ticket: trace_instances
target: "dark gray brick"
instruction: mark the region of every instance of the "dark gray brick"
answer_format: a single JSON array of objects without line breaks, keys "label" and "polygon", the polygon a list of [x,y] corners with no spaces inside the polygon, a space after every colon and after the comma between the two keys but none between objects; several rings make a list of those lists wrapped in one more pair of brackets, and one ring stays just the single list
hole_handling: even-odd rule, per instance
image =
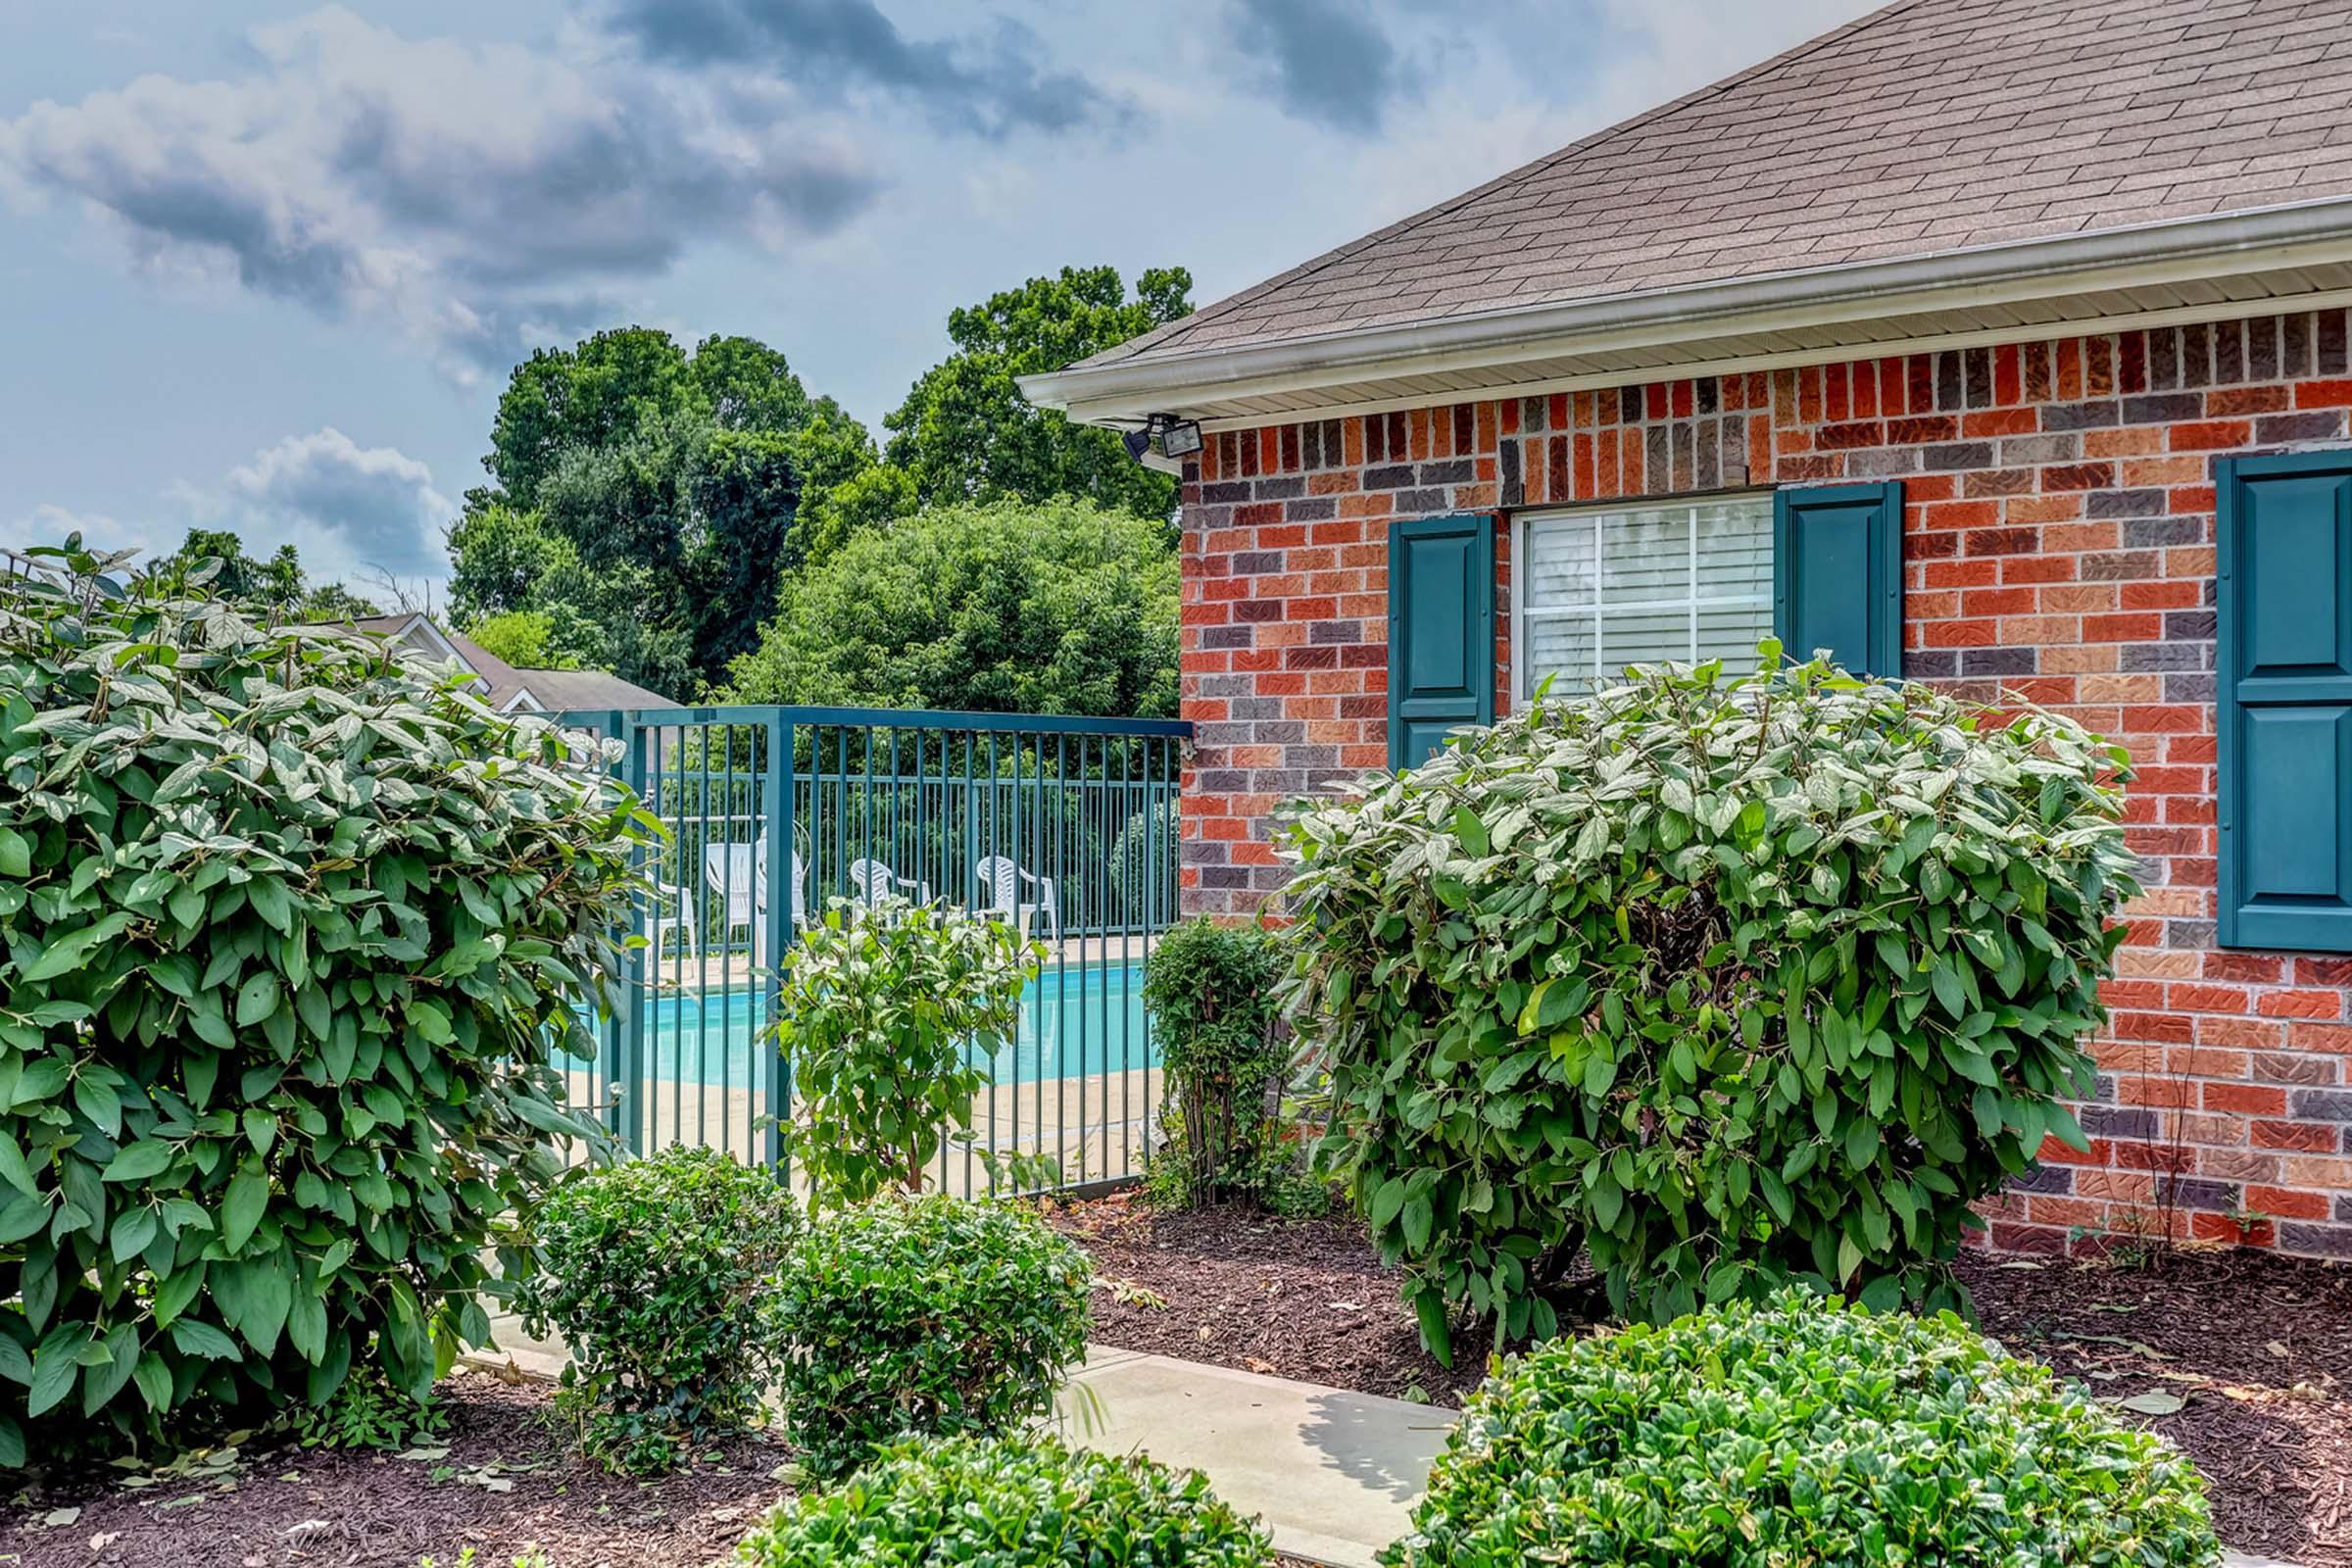
[{"label": "dark gray brick", "polygon": [[1261,478],[1255,482],[1255,499],[1259,501],[1283,501],[1298,499],[1306,494],[1305,479],[1289,475],[1289,477]]},{"label": "dark gray brick", "polygon": [[2304,1089],[2293,1092],[2289,1098],[2290,1112],[2297,1119],[2317,1121],[2352,1122],[2352,1090]]},{"label": "dark gray brick", "polygon": [[2160,1117],[2153,1108],[2134,1106],[2085,1105],[2078,1116],[2084,1131],[2108,1138],[2146,1141],[2157,1139],[2161,1131]]},{"label": "dark gray brick", "polygon": [[1398,489],[1409,487],[1415,483],[1414,469],[1408,465],[1394,465],[1367,468],[1363,475],[1363,487],[1368,490]]},{"label": "dark gray brick", "polygon": [[[2163,515],[2169,503],[2168,491],[2158,488],[2098,491],[2090,492],[2085,499],[2086,515],[2092,518],[2142,518]],[[2131,543],[2128,533],[2125,542]]]},{"label": "dark gray brick", "polygon": [[2077,403],[2045,405],[2041,411],[2041,420],[2045,431],[2071,431],[2118,425],[2121,418],[2121,407],[2117,400],[2107,399]]},{"label": "dark gray brick", "polygon": [[2176,1206],[2186,1209],[2228,1212],[2238,1208],[2242,1202],[2241,1184],[2189,1176],[2158,1177],[2160,1190],[2167,1190]]},{"label": "dark gray brick", "polygon": [[1965,677],[1990,677],[2031,675],[2036,672],[2036,654],[2033,648],[1992,648],[1962,650],[1959,673]]},{"label": "dark gray brick", "polygon": [[2199,516],[2155,515],[2128,517],[2122,531],[2124,544],[2127,548],[2139,549],[2196,545],[2203,543],[2207,532],[2205,520]]},{"label": "dark gray brick", "polygon": [[1475,478],[1475,466],[1473,460],[1465,458],[1421,464],[1418,472],[1418,483],[1422,486],[1468,484]]},{"label": "dark gray brick", "polygon": [[2300,1254],[2352,1259],[2352,1225],[2328,1225],[2304,1222],[2282,1221],[2277,1225],[2277,1240],[2279,1250]]},{"label": "dark gray brick", "polygon": [[2122,399],[2123,417],[2130,423],[2165,423],[2201,418],[2203,414],[2203,397],[2195,392],[2146,395]]}]

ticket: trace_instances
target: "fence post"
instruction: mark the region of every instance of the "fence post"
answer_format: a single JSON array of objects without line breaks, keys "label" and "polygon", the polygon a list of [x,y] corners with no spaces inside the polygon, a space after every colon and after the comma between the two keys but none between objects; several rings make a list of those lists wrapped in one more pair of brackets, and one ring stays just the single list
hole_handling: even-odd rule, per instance
[{"label": "fence post", "polygon": [[[619,1035],[622,1091],[618,1112],[627,1146],[635,1153],[648,1152],[650,1074],[646,1066],[646,946],[633,946],[625,951]],[[645,751],[648,736],[659,733],[638,724],[633,712],[616,711],[624,747],[624,782],[645,807],[650,770]],[[639,900],[632,936],[646,937],[653,917],[650,902]],[[645,871],[654,851],[641,844],[632,856],[639,871]]]},{"label": "fence post", "polygon": [[[777,712],[768,721],[769,765],[766,771],[764,812],[769,831],[769,900],[762,914],[768,923],[765,948],[769,960],[763,982],[766,1019],[772,1024],[780,1007],[780,965],[786,960],[786,945],[797,938],[790,919],[799,880],[795,869],[796,734],[793,720]],[[771,1119],[767,1132],[767,1165],[788,1182],[783,1127],[790,1114],[790,1078],[783,1053],[771,1046],[766,1052],[766,1101]]]}]

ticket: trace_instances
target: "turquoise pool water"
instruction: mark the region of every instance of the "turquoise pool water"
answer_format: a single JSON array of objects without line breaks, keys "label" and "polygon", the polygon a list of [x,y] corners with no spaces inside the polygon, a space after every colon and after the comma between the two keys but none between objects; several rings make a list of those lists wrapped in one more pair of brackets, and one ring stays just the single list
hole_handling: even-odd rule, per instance
[{"label": "turquoise pool water", "polygon": [[[1141,998],[1141,965],[1089,965],[1049,968],[1024,991],[1016,1038],[984,1061],[997,1085],[1026,1084],[1160,1064],[1149,1033]],[[694,995],[656,995],[650,999],[645,1047],[648,1074],[658,1081],[747,1089],[764,1082],[766,1052],[758,1039],[764,1012],[757,990],[737,989]],[[966,1047],[972,1060],[981,1061],[978,1046]]]}]

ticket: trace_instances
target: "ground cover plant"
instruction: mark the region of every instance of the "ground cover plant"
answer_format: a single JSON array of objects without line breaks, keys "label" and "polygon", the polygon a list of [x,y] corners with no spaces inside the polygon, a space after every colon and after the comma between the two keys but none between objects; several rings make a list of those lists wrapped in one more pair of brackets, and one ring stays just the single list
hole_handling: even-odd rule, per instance
[{"label": "ground cover plant", "polygon": [[1504,1363],[1468,1402],[1413,1516],[1413,1532],[1382,1553],[1390,1568],[1503,1568],[1529,1561],[1755,1568],[1788,1563],[2128,1563],[2149,1568],[2207,1568],[2221,1559],[2199,1476],[2168,1442],[2129,1428],[2042,1366],[2006,1359],[1952,1314],[1879,1313],[1788,1289],[1762,1303],[1735,1302],[1656,1327],[1548,1344]]},{"label": "ground cover plant", "polygon": [[1200,1471],[1177,1472],[1140,1455],[1114,1455],[1068,1447],[1053,1437],[914,1441],[895,1446],[847,1483],[785,1502],[742,1543],[735,1560],[745,1568],[826,1568],[850,1560],[878,1567],[981,1561],[1002,1568],[1054,1568],[1081,1562],[1091,1568],[1270,1568],[1274,1560],[1265,1529],[1216,1497]]},{"label": "ground cover plant", "polygon": [[1149,1182],[1156,1200],[1183,1207],[1238,1200],[1269,1201],[1298,1182],[1275,1111],[1289,1058],[1289,1034],[1281,1025],[1276,989],[1286,958],[1270,933],[1254,925],[1234,926],[1200,919],[1178,925],[1161,937],[1147,959],[1143,995],[1160,1045],[1169,1104],[1161,1117],[1168,1142],[1154,1154]]},{"label": "ground cover plant", "polygon": [[837,1475],[859,1464],[877,1446],[904,1434],[1003,1433],[1047,1410],[1061,1374],[1083,1357],[1093,1279],[1085,1254],[1024,1206],[933,1197],[887,1197],[823,1217],[798,1240],[773,1287],[787,1351],[780,1375],[791,1444],[817,1475]]},{"label": "ground cover plant", "polygon": [[1874,1305],[1958,1303],[1948,1267],[1974,1201],[2028,1166],[2047,1134],[2082,1146],[2063,1097],[2090,1092],[2090,1060],[2078,1043],[2104,1019],[2096,990],[2123,932],[2108,922],[2135,888],[2119,819],[2123,754],[2064,717],[2026,709],[1998,716],[1927,687],[1859,681],[1819,662],[1783,665],[1768,643],[1766,668],[1735,677],[1714,664],[1651,668],[1579,703],[1544,702],[1354,798],[1302,808],[1292,822],[1296,1028],[1330,1066],[1337,1113],[1327,1150],[1441,1354],[1457,1312],[1491,1322],[1497,1341],[1549,1336],[1557,1316],[1544,1289],[1588,1253],[1617,1312],[1665,1321],[1703,1301],[1761,1295],[1791,1279],[1843,1288]]},{"label": "ground cover plant", "polygon": [[775,1376],[783,1343],[770,1283],[799,1228],[799,1205],[769,1171],[744,1165],[722,1151],[675,1146],[600,1169],[557,1189],[530,1223],[539,1267],[524,1283],[516,1303],[528,1334],[559,1330],[569,1352],[557,1401],[587,1452],[628,1472],[653,1473],[670,1469],[689,1450],[718,1437],[762,1424],[762,1392]]},{"label": "ground cover plant", "polygon": [[517,1267],[507,1226],[557,1173],[554,1140],[592,1134],[565,1109],[552,1054],[585,1033],[574,1010],[612,969],[638,885],[629,865],[649,827],[625,794],[544,726],[504,716],[371,640],[301,627],[262,628],[175,572],[137,579],[74,544],[33,553],[42,570],[0,579],[0,1465],[236,1424],[329,1400],[355,1369],[373,1369],[417,1400],[464,1342],[485,1343],[491,1249]]},{"label": "ground cover plant", "polygon": [[794,1160],[807,1181],[810,1209],[859,1203],[887,1191],[920,1192],[926,1171],[954,1131],[971,1127],[973,1097],[989,1083],[988,1063],[1018,1023],[1020,995],[1046,950],[1003,921],[948,905],[886,900],[873,906],[839,899],[805,930],[782,967],[781,1002],[770,1036],[789,1059],[798,1111],[787,1132]]}]

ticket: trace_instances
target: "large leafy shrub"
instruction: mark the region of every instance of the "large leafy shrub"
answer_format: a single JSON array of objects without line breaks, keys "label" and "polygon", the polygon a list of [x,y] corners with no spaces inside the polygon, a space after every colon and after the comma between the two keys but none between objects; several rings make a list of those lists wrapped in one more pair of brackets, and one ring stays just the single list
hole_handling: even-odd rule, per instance
[{"label": "large leafy shrub", "polygon": [[584,1450],[628,1471],[656,1472],[669,1468],[690,1446],[760,1423],[762,1393],[774,1376],[783,1342],[768,1284],[799,1228],[799,1207],[776,1177],[717,1150],[673,1146],[647,1157],[601,1168],[552,1194],[530,1225],[539,1266],[517,1297],[526,1333],[559,1330],[570,1353],[558,1397],[560,1406],[578,1426]]},{"label": "large leafy shrub", "polygon": [[735,1561],[744,1568],[833,1568],[848,1561],[878,1568],[984,1562],[999,1568],[1269,1568],[1274,1560],[1265,1529],[1215,1496],[1200,1471],[1173,1471],[1143,1456],[1071,1449],[1052,1437],[913,1441],[896,1446],[845,1484],[786,1501],[739,1544]]},{"label": "large leafy shrub", "polygon": [[1471,1398],[1434,1468],[1411,1533],[1382,1553],[1391,1568],[1514,1568],[1525,1562],[1768,1568],[1784,1564],[2132,1564],[2141,1568],[2203,1568],[2220,1560],[2199,1474],[2167,1441],[2130,1428],[2040,1365],[2007,1359],[1953,1315],[1880,1314],[1788,1290],[1763,1304],[1740,1302],[1600,1339],[1553,1342],[1506,1362]]},{"label": "large leafy shrub", "polygon": [[2107,921],[2134,888],[2114,785],[2125,756],[2066,718],[2026,708],[1994,715],[1924,686],[1863,683],[1816,662],[1727,678],[1716,665],[1654,668],[1578,704],[1544,702],[1405,773],[1297,816],[1295,1025],[1331,1064],[1338,1109],[1331,1151],[1441,1354],[1450,1308],[1494,1318],[1497,1337],[1548,1336],[1555,1317],[1541,1289],[1587,1250],[1618,1309],[1657,1319],[1796,1278],[1846,1288],[1874,1305],[1957,1301],[1947,1267],[1973,1201],[2029,1166],[2046,1134],[2082,1144],[2060,1095],[2090,1091],[2090,1061],[2077,1042],[2103,1019],[2096,989],[2123,932]]},{"label": "large leafy shrub", "polygon": [[788,1349],[782,1379],[790,1440],[811,1471],[832,1475],[857,1465],[879,1444],[904,1434],[1003,1433],[1049,1407],[1059,1375],[1083,1356],[1093,1284],[1086,1255],[1025,1207],[933,1196],[917,1199],[888,1196],[819,1220],[797,1242],[776,1283],[777,1305]]},{"label": "large leafy shrub", "polygon": [[926,1166],[939,1154],[951,1130],[971,1127],[973,1097],[990,1082],[987,1062],[1017,1026],[1021,992],[1046,951],[1003,921],[944,904],[913,905],[892,898],[873,907],[839,899],[804,932],[784,964],[781,1006],[771,1034],[790,1061],[798,1110],[790,1133],[794,1157],[808,1180],[810,1207],[858,1203],[889,1189],[920,1192]]},{"label": "large leafy shrub", "polygon": [[1288,1036],[1280,1027],[1276,987],[1284,968],[1284,954],[1270,933],[1255,925],[1226,925],[1200,918],[1175,927],[1158,940],[1147,961],[1142,997],[1155,1026],[1170,1105],[1165,1117],[1170,1140],[1154,1160],[1158,1192],[1186,1205],[1260,1196],[1285,1168],[1273,1155],[1280,1141],[1269,1095],[1278,1097],[1288,1057]]},{"label": "large leafy shrub", "polygon": [[565,1112],[554,1050],[587,1038],[575,1009],[612,969],[637,884],[629,868],[646,820],[596,763],[573,763],[546,725],[503,716],[370,639],[299,627],[262,628],[165,574],[127,585],[76,545],[40,555],[57,572],[0,579],[0,1462],[22,1463],[28,1433],[45,1453],[326,1401],[361,1363],[419,1398],[462,1341],[484,1342],[491,1250],[558,1170],[555,1139],[591,1135]]}]

